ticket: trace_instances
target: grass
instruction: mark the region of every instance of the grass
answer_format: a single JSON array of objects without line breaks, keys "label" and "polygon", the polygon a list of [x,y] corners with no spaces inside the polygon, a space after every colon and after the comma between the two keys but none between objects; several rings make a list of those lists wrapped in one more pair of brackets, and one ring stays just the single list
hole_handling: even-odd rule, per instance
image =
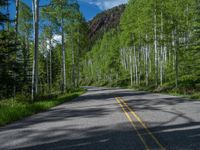
[{"label": "grass", "polygon": [[135,88],[128,87],[128,88],[140,91],[143,90],[141,91],[145,91],[157,93],[168,94],[174,96],[180,96],[188,99],[195,100],[200,100],[200,92],[197,90],[191,90],[190,92],[190,88],[186,88],[182,87],[178,88],[177,89],[172,86],[165,86],[156,88],[152,86],[153,87],[133,87]]},{"label": "grass", "polygon": [[173,83],[166,83],[162,86],[156,87],[153,84],[148,86],[145,86],[145,83],[139,86],[135,86],[131,87],[130,85],[125,86],[121,84],[114,85],[111,87],[115,87],[118,86],[124,88],[132,89],[138,91],[145,91],[149,92],[158,93],[167,94],[175,96],[180,96],[186,98],[190,100],[200,100],[200,85],[199,81],[194,80],[190,81],[187,80],[183,82],[180,82],[180,84],[178,88],[175,88],[175,84],[174,86]]},{"label": "grass", "polygon": [[50,108],[58,105],[71,100],[79,96],[85,92],[82,88],[81,90],[76,91],[59,96],[57,98],[41,100],[36,101],[32,103],[23,101],[15,100],[6,100],[0,101],[0,126],[4,126],[5,125],[21,119],[32,115],[49,109]]},{"label": "grass", "polygon": [[172,91],[168,92],[164,92],[166,93],[174,96],[179,96],[187,98],[193,100],[200,100],[200,93],[199,92],[195,92],[191,94],[185,94]]}]

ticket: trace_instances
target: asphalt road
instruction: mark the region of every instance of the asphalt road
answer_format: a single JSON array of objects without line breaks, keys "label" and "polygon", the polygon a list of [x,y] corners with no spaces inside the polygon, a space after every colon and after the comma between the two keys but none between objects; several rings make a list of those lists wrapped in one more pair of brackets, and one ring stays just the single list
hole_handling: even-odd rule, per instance
[{"label": "asphalt road", "polygon": [[0,150],[14,149],[21,150],[94,150],[127,150],[160,149],[185,150],[193,149],[200,150],[200,102],[196,101],[190,101],[177,97],[159,94],[155,94],[144,92],[134,92],[129,90],[123,89],[97,88],[95,87],[88,87],[88,92],[80,97],[72,101],[53,108],[46,112],[40,113],[4,127],[0,128]]}]

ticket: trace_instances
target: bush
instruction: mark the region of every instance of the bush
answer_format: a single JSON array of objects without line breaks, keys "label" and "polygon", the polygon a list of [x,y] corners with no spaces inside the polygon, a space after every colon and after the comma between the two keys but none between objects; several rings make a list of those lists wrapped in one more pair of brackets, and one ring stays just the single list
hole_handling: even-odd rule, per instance
[{"label": "bush", "polygon": [[31,95],[29,94],[24,95],[22,94],[17,94],[15,98],[16,101],[21,102],[30,102],[31,100]]},{"label": "bush", "polygon": [[181,77],[180,77],[179,81],[180,87],[188,87],[195,88],[195,86],[198,82],[199,84],[199,77],[192,75],[186,75]]}]

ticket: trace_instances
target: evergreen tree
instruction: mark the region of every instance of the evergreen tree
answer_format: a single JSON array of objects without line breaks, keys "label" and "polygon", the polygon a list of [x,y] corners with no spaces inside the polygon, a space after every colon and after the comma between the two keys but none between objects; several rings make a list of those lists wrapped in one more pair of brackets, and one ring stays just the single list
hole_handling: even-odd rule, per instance
[{"label": "evergreen tree", "polygon": [[5,9],[9,4],[9,0],[0,0],[0,24],[2,27],[3,29],[4,27],[4,23],[8,21],[9,21],[9,19],[8,14],[4,13],[6,12],[2,10]]}]

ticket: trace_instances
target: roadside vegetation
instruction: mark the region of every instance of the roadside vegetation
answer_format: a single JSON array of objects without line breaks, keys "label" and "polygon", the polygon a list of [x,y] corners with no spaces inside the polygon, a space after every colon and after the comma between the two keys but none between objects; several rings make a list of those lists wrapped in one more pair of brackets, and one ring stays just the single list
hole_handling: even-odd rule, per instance
[{"label": "roadside vegetation", "polygon": [[38,0],[27,1],[25,0],[0,0],[0,126],[4,125],[25,117],[48,109],[52,107],[72,99],[80,95],[84,90],[80,89],[80,84],[81,66],[80,61],[85,53],[88,44],[87,33],[88,33],[87,24],[79,9],[78,1],[70,0],[52,0],[48,3],[43,5],[42,1]]},{"label": "roadside vegetation", "polygon": [[69,91],[65,94],[59,95],[55,94],[50,96],[52,97],[50,99],[49,96],[42,96],[37,98],[37,100],[32,102],[30,96],[30,99],[26,99],[28,98],[23,96],[18,96],[14,99],[8,99],[0,101],[0,126],[2,126],[15,121],[23,118],[37,113],[43,111],[48,110],[48,109],[68,101],[72,100],[77,97],[84,93],[86,91],[83,89],[79,89],[75,90]]},{"label": "roadside vegetation", "polygon": [[90,52],[85,56],[83,70],[84,77],[83,81],[87,84],[105,86],[114,86],[128,87],[136,89],[158,92],[170,93],[188,96],[191,98],[196,99],[200,98],[200,17],[200,0],[169,0],[165,1],[159,0],[130,0],[126,6],[125,10],[121,16],[119,25],[104,33],[103,37],[98,39],[92,47]]}]

